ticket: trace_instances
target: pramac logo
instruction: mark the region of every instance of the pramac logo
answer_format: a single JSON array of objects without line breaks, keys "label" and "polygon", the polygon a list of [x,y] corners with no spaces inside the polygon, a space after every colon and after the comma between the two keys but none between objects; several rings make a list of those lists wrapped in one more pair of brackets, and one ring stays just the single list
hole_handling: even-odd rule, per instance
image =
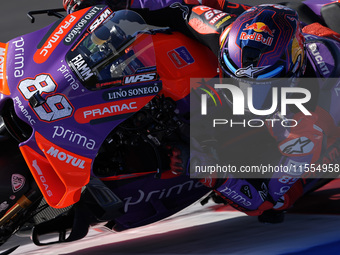
[{"label": "pramac logo", "polygon": [[68,33],[72,28],[88,10],[89,8],[82,10],[69,15],[64,18],[64,19],[52,33],[42,46],[36,51],[33,58],[36,63],[40,64],[45,62],[63,39]]}]

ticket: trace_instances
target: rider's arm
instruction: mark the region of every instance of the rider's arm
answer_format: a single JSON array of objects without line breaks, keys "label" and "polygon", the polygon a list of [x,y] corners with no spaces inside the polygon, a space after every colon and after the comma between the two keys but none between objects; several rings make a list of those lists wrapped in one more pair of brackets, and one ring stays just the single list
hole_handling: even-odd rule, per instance
[{"label": "rider's arm", "polygon": [[64,0],[64,8],[70,12],[96,4],[108,4],[114,10],[123,9],[125,4],[131,9],[139,13],[145,19],[147,24],[158,26],[169,27],[199,41],[207,46],[216,54],[218,53],[220,35],[233,21],[237,16],[249,8],[249,6],[226,1],[210,0],[203,0],[203,5],[196,5],[200,3],[196,0],[186,0],[182,1],[174,0],[165,2],[157,0],[126,0],[129,2],[118,0]]},{"label": "rider's arm", "polygon": [[[327,146],[327,139],[329,135],[327,126],[330,121],[329,114],[318,107],[312,114],[312,116],[305,116],[302,114],[297,114],[293,117],[298,123],[297,127],[283,129],[285,127],[276,128],[268,127],[270,133],[276,140],[270,153],[268,155],[270,164],[261,164],[261,170],[264,178],[249,178],[245,179],[233,178],[229,178],[221,185],[215,189],[219,195],[223,198],[231,205],[237,209],[253,216],[262,214],[265,211],[271,209],[284,210],[290,208],[299,197],[313,188],[318,180],[326,176],[324,172],[320,172],[316,171],[318,165],[332,148]],[[274,153],[276,144],[277,144],[277,153]],[[330,141],[328,141],[328,146],[330,146]]]},{"label": "rider's arm", "polygon": [[[237,14],[238,15],[251,7],[248,5],[230,2],[229,1],[211,0],[199,0],[201,1],[195,0],[173,0],[169,1],[151,0],[132,0],[129,4],[129,8],[140,9],[159,10],[168,7],[174,3],[178,3],[188,5],[193,5],[195,6],[202,5],[206,6],[229,13]],[[108,0],[110,2],[114,0]],[[88,0],[83,0],[86,1]]]},{"label": "rider's arm", "polygon": [[[225,29],[234,21],[237,16],[235,13],[229,13],[203,5],[189,5],[176,2],[172,4],[168,7],[157,10],[151,11],[148,9],[132,9],[141,14],[148,24],[162,26],[168,26],[175,30],[179,31],[209,47],[217,56],[218,53],[220,36]],[[241,11],[244,11],[243,7]],[[239,12],[241,12],[239,8]]]},{"label": "rider's arm", "polygon": [[155,10],[159,10],[167,7],[174,3],[181,3],[191,5],[203,5],[211,7],[215,9],[221,10],[225,12],[237,14],[238,15],[249,8],[251,6],[242,4],[234,3],[226,1],[212,0],[204,0],[200,1],[196,0],[174,0],[170,1],[150,0],[63,0],[63,5],[65,9],[70,13],[90,6],[103,4],[108,5],[116,11],[117,10],[128,8],[131,9],[149,9],[150,11]]},{"label": "rider's arm", "polygon": [[220,35],[225,28],[230,25],[237,16],[249,8],[249,6],[226,1],[210,0],[203,0],[203,5],[197,5],[200,3],[196,0],[186,0],[182,1],[174,0],[165,2],[157,0],[129,0],[125,1],[119,0],[63,0],[64,7],[69,13],[83,8],[97,4],[108,4],[114,10],[122,9],[126,6],[131,9],[139,13],[146,21],[150,25],[171,27],[173,29],[181,32],[197,40],[206,45],[217,55],[219,44],[219,39]]}]

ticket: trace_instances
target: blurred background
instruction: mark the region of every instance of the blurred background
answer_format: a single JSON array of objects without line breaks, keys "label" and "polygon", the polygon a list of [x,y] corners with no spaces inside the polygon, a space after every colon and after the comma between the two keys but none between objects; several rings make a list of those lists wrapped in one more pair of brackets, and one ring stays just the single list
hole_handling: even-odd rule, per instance
[{"label": "blurred background", "polygon": [[62,8],[62,0],[2,0],[0,7],[0,42],[6,42],[12,39],[21,35],[29,33],[35,31],[48,25],[57,20],[57,18],[53,17],[49,17],[46,15],[37,15],[35,23],[32,24],[27,17],[27,12],[34,10],[48,9],[57,8]]},{"label": "blurred background", "polygon": [[[57,17],[50,17],[46,15],[40,15],[36,16],[36,21],[32,24],[27,17],[27,13],[30,11],[35,10],[62,8],[62,0],[2,0],[0,11],[0,42],[6,42],[12,39],[21,35],[29,33],[35,31],[48,25],[57,20]],[[234,0],[231,2],[236,2],[254,5],[257,4],[266,3],[283,2],[276,0]],[[293,0],[292,2],[297,2],[300,0]]]}]

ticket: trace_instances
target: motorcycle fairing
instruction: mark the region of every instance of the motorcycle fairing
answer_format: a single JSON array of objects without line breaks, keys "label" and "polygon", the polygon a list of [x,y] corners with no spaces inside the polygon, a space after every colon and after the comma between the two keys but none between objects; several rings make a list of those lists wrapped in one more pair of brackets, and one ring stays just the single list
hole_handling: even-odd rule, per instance
[{"label": "motorcycle fairing", "polygon": [[[218,77],[218,61],[215,55],[205,46],[179,32],[172,32],[171,40],[169,40],[169,35],[162,33],[157,34],[153,36],[154,41],[153,43],[156,55],[157,69],[163,83],[163,91],[164,95],[173,98],[177,103],[184,100],[189,97],[190,92],[192,88],[190,82],[191,78],[204,77]],[[185,64],[178,68],[178,64],[174,63],[174,58]],[[177,52],[184,51],[182,56]],[[194,60],[189,61],[185,58],[191,58]],[[203,64],[205,68],[201,68]]]},{"label": "motorcycle fairing", "polygon": [[158,179],[154,177],[154,174],[150,174],[141,178],[112,181],[104,181],[105,185],[111,190],[124,202],[123,215],[116,217],[114,221],[115,225],[113,229],[117,231],[121,231],[126,229],[138,227],[158,221],[163,219],[187,207],[210,192],[210,189],[205,186],[197,179],[190,179],[189,176],[179,176],[175,178],[167,179]]},{"label": "motorcycle fairing", "polygon": [[8,44],[2,43],[0,41],[0,93],[1,93],[5,95],[10,95],[10,93],[7,82],[6,75],[6,61],[8,48]]},{"label": "motorcycle fairing", "polygon": [[88,7],[87,9],[83,9],[79,11],[65,17],[59,24],[57,22],[58,25],[50,35],[46,34],[48,36],[49,36],[46,40],[46,37],[39,43],[38,48],[33,57],[34,62],[40,64],[45,63],[53,53],[58,46],[63,40],[64,39],[64,35],[69,33],[70,31],[79,20],[86,14],[89,9]]},{"label": "motorcycle fairing", "polygon": [[21,152],[40,190],[44,196],[48,204],[54,207],[56,207],[61,199],[66,190],[61,181],[57,176],[56,172],[54,170],[51,166],[47,159],[38,153],[30,147],[26,145],[20,147]]},{"label": "motorcycle fairing", "polygon": [[[162,88],[161,81],[152,79],[144,82],[123,85],[105,86],[95,90],[90,90],[83,86],[82,82],[68,65],[65,57],[69,51],[73,49],[83,37],[89,33],[88,28],[100,19],[107,8],[102,6],[89,8],[69,15],[62,20],[43,29],[14,39],[8,42],[6,46],[2,43],[0,47],[6,50],[6,72],[3,76],[8,83],[9,93],[6,92],[6,86],[2,86],[2,93],[0,103],[0,111],[8,100],[13,102],[15,114],[32,128],[32,135],[26,140],[20,143],[19,146],[47,202],[53,207],[60,208],[65,207],[78,201],[82,187],[88,182],[91,172],[92,163],[96,156],[101,145],[110,132],[122,122],[147,104]],[[146,57],[148,65],[138,71],[141,76],[145,71],[157,73],[152,43],[151,34],[142,34],[136,42],[132,41],[127,51],[133,52],[140,58]],[[158,88],[153,91],[132,96],[127,99],[108,97],[108,93],[117,93],[121,90],[132,89],[138,89],[139,87],[150,88]],[[76,27],[90,12],[91,16],[80,34],[76,34],[73,44],[66,44],[64,40],[71,34],[75,35]],[[89,120],[90,112],[96,121],[77,121],[78,114],[82,114],[82,118]],[[65,159],[62,163],[59,156],[61,152]],[[53,147],[53,152],[53,156],[47,152]],[[41,171],[42,177],[37,170],[37,165]],[[39,53],[41,58],[34,57]],[[92,8],[96,8],[96,12],[92,12]],[[99,115],[97,109],[101,109]],[[130,65],[127,61],[126,66]]]},{"label": "motorcycle fairing", "polygon": [[88,183],[90,176],[92,160],[73,153],[62,148],[52,143],[37,132],[35,134],[35,138],[40,149],[44,153],[45,157],[44,157],[28,146],[26,145],[20,147],[22,153],[39,187],[50,206],[57,208],[61,208],[69,206],[75,203],[79,200],[82,188],[84,186]]}]

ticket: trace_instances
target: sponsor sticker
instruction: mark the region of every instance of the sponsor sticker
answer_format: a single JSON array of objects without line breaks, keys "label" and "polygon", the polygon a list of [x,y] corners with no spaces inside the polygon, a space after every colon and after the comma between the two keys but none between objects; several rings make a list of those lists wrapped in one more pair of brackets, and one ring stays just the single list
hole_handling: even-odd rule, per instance
[{"label": "sponsor sticker", "polygon": [[93,8],[86,13],[82,19],[80,19],[74,27],[67,35],[64,39],[64,44],[66,45],[70,45],[74,43],[79,34],[81,34],[83,31],[87,26],[97,15],[97,14],[103,9],[97,6],[94,6]]},{"label": "sponsor sticker", "polygon": [[161,89],[161,83],[155,83],[157,84],[147,85],[143,85],[131,87],[130,86],[126,87],[121,87],[113,90],[107,91],[103,93],[103,99],[106,101],[110,101],[123,99],[135,97],[145,96],[154,95],[158,93]]},{"label": "sponsor sticker", "polygon": [[4,76],[4,71],[5,55],[6,50],[5,48],[5,44],[2,44],[1,42],[0,47],[0,83],[3,80]]},{"label": "sponsor sticker", "polygon": [[1,93],[6,95],[10,95],[10,93],[7,82],[6,77],[6,73],[5,69],[6,63],[6,49],[7,45],[3,43],[0,43],[0,91]]},{"label": "sponsor sticker", "polygon": [[284,143],[279,146],[280,151],[284,154],[293,155],[302,155],[310,153],[313,149],[314,148],[314,144],[311,140],[306,137],[299,137],[288,141]]},{"label": "sponsor sticker", "polygon": [[88,123],[91,121],[96,120],[113,117],[117,117],[117,119],[120,119],[119,115],[125,116],[125,114],[130,114],[138,111],[148,103],[154,96],[144,96],[146,97],[135,98],[123,100],[120,100],[102,104],[89,106],[78,109],[75,113],[75,119],[78,123],[83,124]]},{"label": "sponsor sticker", "polygon": [[88,10],[88,7],[87,9],[81,10],[65,17],[64,19],[58,26],[51,34],[42,46],[35,53],[33,57],[33,59],[36,63],[40,64],[45,62],[60,43],[70,31],[72,28]]},{"label": "sponsor sticker", "polygon": [[146,82],[152,81],[157,79],[157,73],[153,72],[152,73],[148,73],[133,75],[124,77],[124,78],[123,82],[125,86],[126,85],[137,83]]},{"label": "sponsor sticker", "polygon": [[[243,30],[245,31],[250,30],[255,31],[251,34],[246,33],[248,32],[242,32],[240,36],[240,40],[250,40],[259,42],[266,45],[271,46],[273,42],[273,39],[275,30],[270,29],[267,25],[261,22],[257,22],[246,26]],[[267,36],[263,35],[267,34]]]},{"label": "sponsor sticker", "polygon": [[108,8],[106,9],[105,9],[101,15],[91,24],[88,30],[91,33],[101,24],[114,12]]},{"label": "sponsor sticker", "polygon": [[169,57],[176,67],[179,69],[191,64],[194,63],[194,59],[187,49],[183,46],[180,47],[170,51],[167,53]]},{"label": "sponsor sticker", "polygon": [[25,177],[20,174],[12,174],[11,180],[12,188],[12,189],[14,193],[19,191],[24,187],[26,179],[25,178]]},{"label": "sponsor sticker", "polygon": [[69,63],[71,67],[76,73],[79,78],[83,81],[85,81],[92,77],[94,74],[86,62],[81,54],[78,54],[78,55],[72,58]]}]

